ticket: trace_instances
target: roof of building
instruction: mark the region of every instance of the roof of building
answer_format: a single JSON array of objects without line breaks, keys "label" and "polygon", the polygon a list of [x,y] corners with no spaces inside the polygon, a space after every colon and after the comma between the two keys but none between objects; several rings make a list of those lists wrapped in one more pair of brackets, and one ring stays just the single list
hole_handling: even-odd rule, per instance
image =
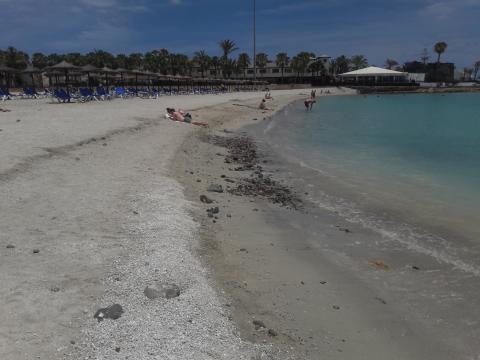
[{"label": "roof of building", "polygon": [[370,66],[372,67],[369,67],[341,74],[338,76],[377,76],[381,75],[388,76],[396,76],[404,75],[407,73],[387,69],[376,67]]}]

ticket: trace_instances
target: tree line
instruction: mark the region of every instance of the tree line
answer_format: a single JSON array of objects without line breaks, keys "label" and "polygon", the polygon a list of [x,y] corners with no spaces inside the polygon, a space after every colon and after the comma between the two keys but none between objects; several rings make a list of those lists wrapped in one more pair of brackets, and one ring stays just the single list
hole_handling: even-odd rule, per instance
[{"label": "tree line", "polygon": [[[55,53],[46,55],[38,52],[31,55],[12,47],[0,51],[0,63],[19,70],[25,69],[27,65],[31,64],[40,69],[54,65],[64,60],[77,66],[90,64],[99,68],[106,67],[115,69],[120,68],[130,70],[139,69],[167,75],[191,75],[195,67],[202,77],[210,76],[210,71],[216,76],[222,73],[225,78],[238,77],[246,77],[247,69],[254,65],[249,53],[239,53],[235,58],[231,55],[239,50],[234,41],[230,40],[223,40],[218,43],[221,52],[221,56],[211,56],[204,50],[199,50],[190,57],[184,54],[170,52],[166,49],[155,50],[143,53],[119,54],[115,55],[103,50],[96,50],[83,54],[76,52],[64,54]],[[298,77],[310,74],[317,76],[330,76],[366,67],[370,64],[364,55],[356,55],[349,57],[342,55],[329,60],[328,67],[321,61],[316,61],[316,56],[313,52],[302,51],[291,58],[286,52],[279,52],[273,60],[265,53],[258,53],[255,60],[255,64],[260,71],[259,78],[269,62],[273,62],[280,70],[282,78],[288,69]],[[440,42],[434,45],[434,51],[438,54],[437,63],[448,46],[445,42]],[[466,73],[476,78],[480,69],[480,61],[476,61],[473,68],[464,69]],[[402,68],[395,59],[386,59],[386,68],[402,70]],[[429,58],[426,48],[420,57],[425,63]]]},{"label": "tree line", "polygon": [[[230,40],[221,40],[219,46],[222,56],[211,56],[204,50],[199,50],[190,57],[184,54],[171,52],[166,49],[155,50],[143,53],[119,54],[112,54],[103,50],[94,50],[84,54],[77,52],[62,54],[53,53],[49,55],[37,52],[30,55],[11,46],[4,50],[0,49],[0,64],[19,70],[24,70],[29,63],[40,69],[52,66],[62,61],[66,61],[77,66],[83,66],[89,64],[99,68],[106,67],[114,69],[121,68],[129,70],[139,69],[167,75],[191,75],[195,67],[202,77],[210,76],[210,71],[214,71],[215,75],[222,73],[225,78],[246,76],[247,69],[253,65],[253,61],[248,53],[239,53],[236,57],[232,57],[233,53],[239,50],[234,41]],[[267,67],[268,63],[273,61],[280,70],[283,77],[287,68],[299,76],[309,73],[313,75],[331,75],[368,66],[368,60],[363,56],[359,55],[349,58],[341,56],[331,60],[331,66],[325,67],[323,62],[316,60],[315,53],[304,51],[292,57],[284,52],[278,53],[274,59],[270,59],[267,53],[258,53],[255,60],[255,64],[260,71],[260,78],[263,69]]]}]

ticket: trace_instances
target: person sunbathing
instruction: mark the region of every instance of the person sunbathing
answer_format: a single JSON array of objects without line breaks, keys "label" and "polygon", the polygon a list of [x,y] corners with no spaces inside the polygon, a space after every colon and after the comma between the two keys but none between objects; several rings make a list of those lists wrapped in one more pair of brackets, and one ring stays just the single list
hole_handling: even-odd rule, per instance
[{"label": "person sunbathing", "polygon": [[189,123],[194,125],[207,127],[208,123],[204,122],[192,121],[192,115],[181,110],[176,110],[172,108],[167,108],[167,117],[172,120],[175,121]]},{"label": "person sunbathing", "polygon": [[266,100],[264,99],[263,98],[259,106],[260,111],[261,110],[270,110],[270,111],[274,109],[272,109],[267,107],[266,104]]}]

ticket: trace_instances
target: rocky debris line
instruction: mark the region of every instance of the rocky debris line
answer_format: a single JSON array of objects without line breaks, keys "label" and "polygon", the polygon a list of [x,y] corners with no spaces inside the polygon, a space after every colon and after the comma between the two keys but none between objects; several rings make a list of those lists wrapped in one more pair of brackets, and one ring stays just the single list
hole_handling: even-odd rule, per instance
[{"label": "rocky debris line", "polygon": [[244,135],[224,137],[215,135],[208,137],[207,141],[218,146],[224,147],[228,149],[228,155],[225,156],[225,162],[229,164],[232,163],[240,165],[234,168],[235,171],[252,171],[250,177],[246,177],[237,182],[235,187],[231,188],[227,188],[227,192],[239,196],[261,196],[276,204],[289,208],[296,209],[300,209],[302,203],[299,197],[287,187],[274,180],[269,176],[264,174],[263,167],[258,164],[257,147],[250,137]]},{"label": "rocky debris line", "polygon": [[175,284],[161,283],[159,284],[153,284],[149,285],[144,289],[144,293],[146,297],[152,300],[159,298],[170,299],[180,296],[180,288]]},{"label": "rocky debris line", "polygon": [[99,323],[105,319],[110,319],[115,320],[119,319],[124,312],[124,311],[121,305],[117,304],[114,304],[106,308],[102,308],[98,310],[97,311],[94,315],[94,318],[98,320]]}]

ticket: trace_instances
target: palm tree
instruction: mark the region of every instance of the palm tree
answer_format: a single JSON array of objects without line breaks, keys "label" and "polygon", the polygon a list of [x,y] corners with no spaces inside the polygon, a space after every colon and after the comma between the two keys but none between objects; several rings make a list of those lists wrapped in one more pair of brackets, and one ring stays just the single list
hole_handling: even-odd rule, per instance
[{"label": "palm tree", "polygon": [[303,64],[298,56],[298,55],[294,57],[293,57],[290,63],[290,66],[292,70],[296,73],[296,81],[298,81],[299,76],[303,69]]},{"label": "palm tree", "polygon": [[219,42],[219,45],[223,51],[222,62],[224,73],[224,77],[227,70],[227,66],[229,66],[228,60],[228,56],[235,51],[239,49],[238,48],[233,40],[223,40]]},{"label": "palm tree", "polygon": [[344,73],[349,71],[350,63],[350,61],[346,56],[342,55],[332,60],[331,63],[330,70],[331,68],[331,75],[335,76],[335,75]]},{"label": "palm tree", "polygon": [[393,59],[387,58],[386,61],[386,65],[388,69],[393,70],[394,67],[398,65],[398,62],[397,61]]},{"label": "palm tree", "polygon": [[259,53],[257,54],[256,55],[256,66],[261,69],[265,69],[265,68],[267,65],[269,60],[268,59],[268,55],[264,53]]},{"label": "palm tree", "polygon": [[356,70],[364,68],[368,66],[368,62],[366,58],[362,55],[354,55],[350,60],[351,65],[352,63],[353,70]]},{"label": "palm tree", "polygon": [[251,60],[249,54],[245,53],[241,53],[238,57],[237,64],[238,68],[242,70],[244,75],[244,78],[246,78],[246,71],[250,65],[251,64]]},{"label": "palm tree", "polygon": [[434,45],[434,51],[438,54],[437,63],[437,64],[441,62],[440,61],[441,54],[445,52],[448,46],[447,43],[443,42],[439,42]]},{"label": "palm tree", "polygon": [[198,64],[201,73],[201,77],[204,78],[204,74],[206,70],[207,71],[209,67],[211,62],[211,58],[210,57],[204,50],[200,50],[200,51],[195,52],[193,60],[194,61]]},{"label": "palm tree", "polygon": [[223,52],[223,59],[227,59],[230,54],[238,49],[234,41],[230,40],[223,40],[219,42],[219,46],[220,46]]},{"label": "palm tree", "polygon": [[40,69],[42,69],[48,65],[47,58],[44,54],[40,53],[34,53],[32,56],[32,65]]},{"label": "palm tree", "polygon": [[298,65],[301,72],[304,76],[307,70],[310,63],[315,57],[315,55],[314,53],[304,52],[300,52],[296,57],[298,61]]},{"label": "palm tree", "polygon": [[211,64],[214,68],[215,72],[215,77],[218,76],[218,70],[221,64],[221,63],[220,59],[216,56],[213,56],[211,59]]},{"label": "palm tree", "polygon": [[282,77],[282,82],[283,84],[284,74],[285,68],[288,67],[290,59],[289,58],[287,54],[288,53],[281,52],[283,53],[278,53],[276,57],[276,66],[280,68],[281,69]]}]

